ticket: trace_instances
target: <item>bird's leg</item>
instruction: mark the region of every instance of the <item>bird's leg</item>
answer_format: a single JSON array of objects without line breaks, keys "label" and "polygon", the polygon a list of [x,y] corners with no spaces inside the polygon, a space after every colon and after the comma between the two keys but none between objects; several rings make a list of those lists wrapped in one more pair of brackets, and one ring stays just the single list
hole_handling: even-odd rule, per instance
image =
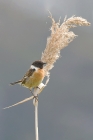
[{"label": "bird's leg", "polygon": [[37,87],[35,87],[39,89],[41,88]]},{"label": "bird's leg", "polygon": [[30,91],[34,97],[33,96],[33,100],[35,98],[36,101],[38,101],[38,95],[36,96],[34,95],[31,89],[30,90]]}]

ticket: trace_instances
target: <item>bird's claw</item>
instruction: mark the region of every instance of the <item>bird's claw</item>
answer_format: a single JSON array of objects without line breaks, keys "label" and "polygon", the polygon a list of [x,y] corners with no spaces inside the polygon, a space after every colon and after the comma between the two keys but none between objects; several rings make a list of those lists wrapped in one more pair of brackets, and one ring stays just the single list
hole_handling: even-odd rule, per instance
[{"label": "bird's claw", "polygon": [[38,96],[34,96],[33,94],[34,97],[32,98],[36,100],[35,101],[39,102],[38,101]]},{"label": "bird's claw", "polygon": [[38,95],[35,96],[32,91],[33,90],[30,90],[32,94],[33,98],[34,100],[35,98],[35,101],[39,102],[38,101]]}]

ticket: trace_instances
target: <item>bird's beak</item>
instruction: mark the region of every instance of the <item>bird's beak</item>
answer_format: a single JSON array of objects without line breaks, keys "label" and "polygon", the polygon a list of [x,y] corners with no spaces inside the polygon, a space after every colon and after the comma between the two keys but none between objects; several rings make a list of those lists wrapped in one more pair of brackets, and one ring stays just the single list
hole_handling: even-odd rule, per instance
[{"label": "bird's beak", "polygon": [[48,64],[44,62],[43,65],[44,65]]}]

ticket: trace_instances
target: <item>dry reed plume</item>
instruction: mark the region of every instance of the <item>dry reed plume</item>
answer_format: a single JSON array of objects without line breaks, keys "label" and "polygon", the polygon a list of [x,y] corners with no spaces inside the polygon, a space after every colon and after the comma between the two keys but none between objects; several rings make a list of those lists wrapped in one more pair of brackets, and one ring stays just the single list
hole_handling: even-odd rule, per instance
[{"label": "dry reed plume", "polygon": [[56,23],[54,19],[53,20],[52,16],[50,12],[50,17],[52,21],[52,25],[50,31],[51,29],[51,35],[47,40],[47,44],[45,49],[43,53],[42,54],[41,60],[44,62],[48,63],[47,64],[44,69],[45,69],[45,77],[48,73],[49,75],[49,70],[51,70],[53,68],[54,64],[59,57],[60,57],[60,53],[61,49],[62,49],[67,46],[68,46],[68,45],[76,36],[72,31],[68,31],[70,30],[70,28],[78,26],[76,25],[83,26],[89,26],[90,24],[87,20],[82,18],[83,17],[78,17],[72,16],[71,18],[67,19],[65,18],[63,23],[61,25],[60,23],[60,19],[58,23]]}]

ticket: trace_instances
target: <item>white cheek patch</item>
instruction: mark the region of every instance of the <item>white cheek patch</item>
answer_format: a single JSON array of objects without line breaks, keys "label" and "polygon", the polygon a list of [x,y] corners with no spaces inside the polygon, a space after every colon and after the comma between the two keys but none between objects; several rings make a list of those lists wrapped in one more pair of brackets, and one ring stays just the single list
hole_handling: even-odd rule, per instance
[{"label": "white cheek patch", "polygon": [[30,68],[33,69],[38,70],[39,68],[33,65],[31,65]]}]

